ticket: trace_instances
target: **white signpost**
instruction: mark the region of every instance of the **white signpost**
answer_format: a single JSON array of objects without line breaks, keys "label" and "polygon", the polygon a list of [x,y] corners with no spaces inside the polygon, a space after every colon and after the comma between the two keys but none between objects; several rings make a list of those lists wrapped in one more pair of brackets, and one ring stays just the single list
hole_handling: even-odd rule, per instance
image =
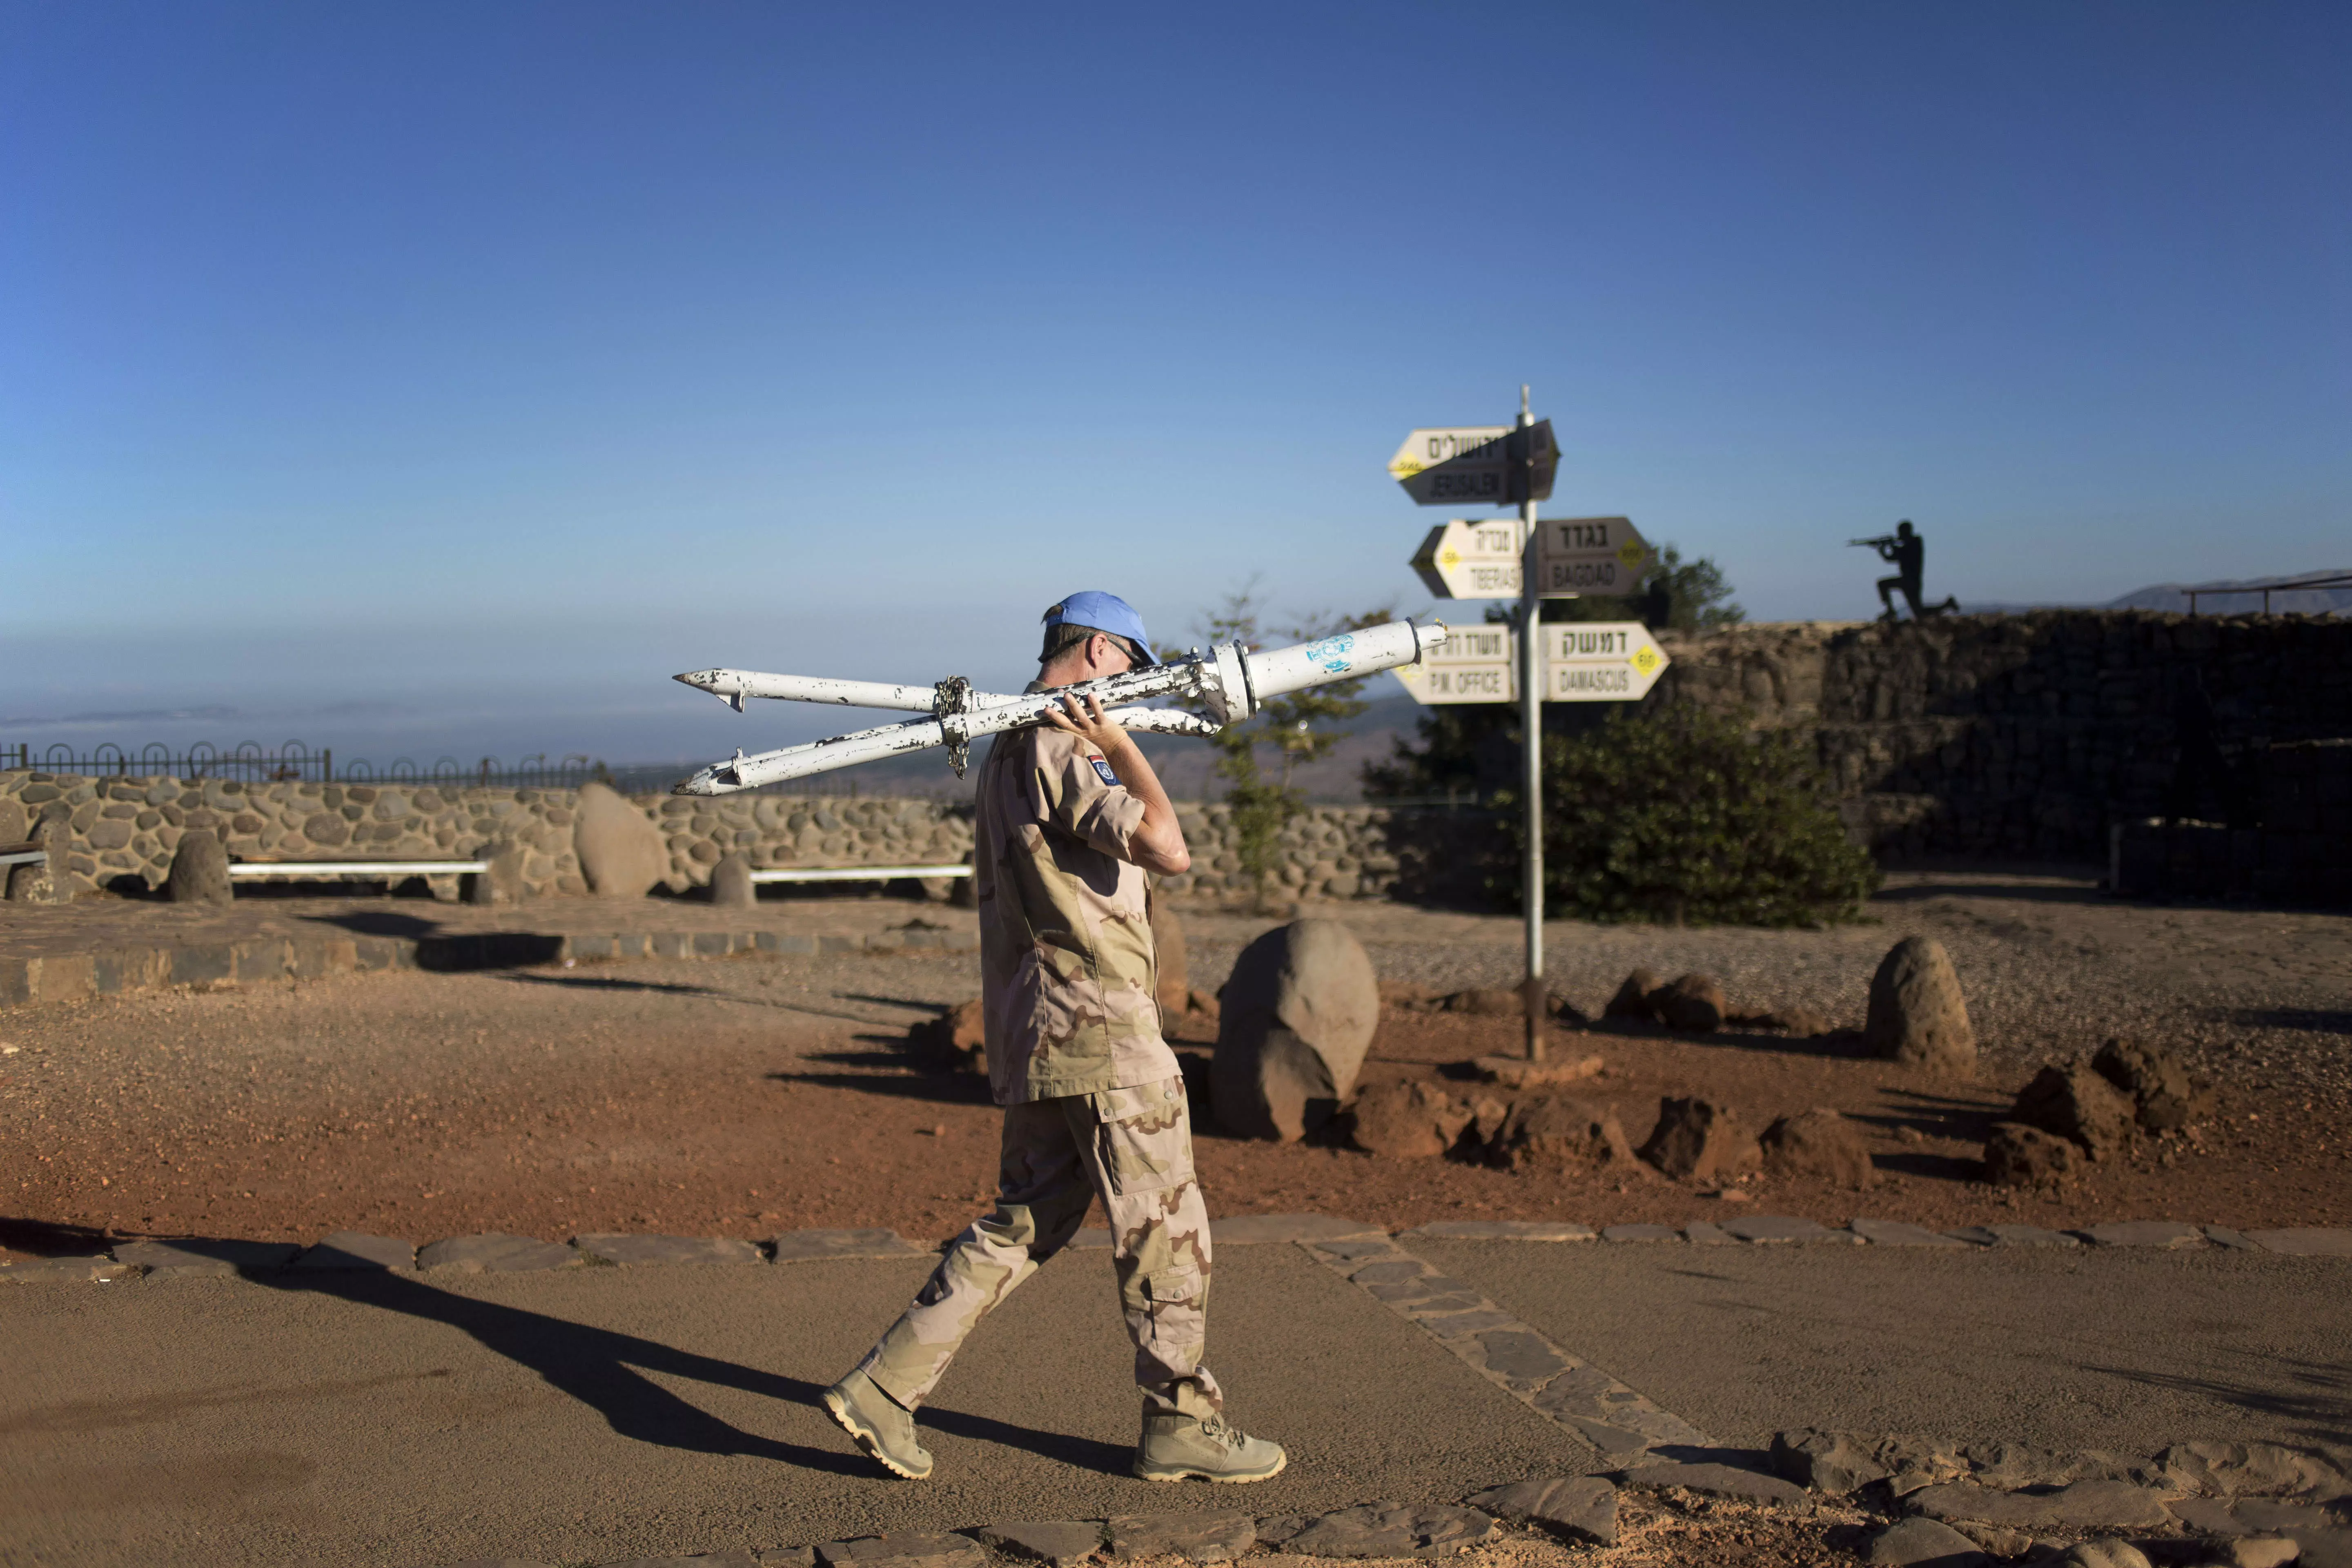
[{"label": "white signpost", "polygon": [[[1450,631],[1444,652],[1400,678],[1416,700],[1430,703],[1517,701],[1522,708],[1525,830],[1524,882],[1526,970],[1522,989],[1529,1059],[1543,1056],[1543,859],[1541,704],[1544,700],[1631,700],[1647,691],[1667,661],[1643,627],[1633,623],[1542,624],[1541,597],[1630,593],[1649,558],[1646,543],[1623,518],[1581,519],[1539,524],[1536,506],[1552,491],[1559,453],[1549,422],[1533,420],[1525,386],[1517,426],[1415,429],[1390,460],[1388,469],[1417,504],[1468,503],[1519,507],[1517,522],[1450,522],[1431,532],[1412,563],[1433,592],[1445,597],[1519,598],[1514,626],[1538,629],[1522,646],[1507,626]],[[1520,569],[1511,572],[1507,552],[1517,545]]]},{"label": "white signpost", "polygon": [[1551,623],[1541,625],[1547,701],[1635,701],[1648,693],[1670,661],[1643,623]]},{"label": "white signpost", "polygon": [[[1545,701],[1636,701],[1646,694],[1672,661],[1641,622],[1542,624]],[[1467,628],[1449,628],[1446,643],[1418,665],[1399,667],[1393,671],[1409,694],[1425,705],[1511,701],[1518,699],[1517,631],[1503,624],[1489,624]]]},{"label": "white signpost", "polygon": [[1432,530],[1410,563],[1434,596],[1457,599],[1519,598],[1522,593],[1523,524],[1516,518],[1480,521],[1453,520]]},{"label": "white signpost", "polygon": [[1464,504],[1503,506],[1549,499],[1559,455],[1548,421],[1511,426],[1416,429],[1410,434],[1387,466],[1417,505]]},{"label": "white signpost", "polygon": [[1641,574],[1654,560],[1654,552],[1629,520],[1620,517],[1540,521],[1537,525],[1538,592],[1539,596],[1628,595],[1635,593]]},{"label": "white signpost", "polygon": [[1421,664],[1397,667],[1395,673],[1416,701],[1428,705],[1514,701],[1518,692],[1516,636],[1507,625],[1488,624],[1465,627],[1448,627],[1445,643],[1425,654]]}]

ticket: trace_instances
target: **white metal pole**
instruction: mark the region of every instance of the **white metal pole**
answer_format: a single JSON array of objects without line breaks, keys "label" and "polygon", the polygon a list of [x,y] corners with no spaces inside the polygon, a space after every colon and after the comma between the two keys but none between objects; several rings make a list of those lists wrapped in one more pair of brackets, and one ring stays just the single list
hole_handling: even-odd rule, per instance
[{"label": "white metal pole", "polygon": [[[1525,832],[1524,890],[1526,975],[1523,989],[1528,1059],[1543,1059],[1545,1014],[1547,1009],[1542,926],[1544,907],[1541,721],[1544,666],[1539,612],[1538,503],[1534,495],[1535,456],[1531,437],[1524,437],[1522,521],[1524,538],[1520,616]],[[1527,386],[1523,384],[1518,426],[1523,431],[1533,426]]]}]

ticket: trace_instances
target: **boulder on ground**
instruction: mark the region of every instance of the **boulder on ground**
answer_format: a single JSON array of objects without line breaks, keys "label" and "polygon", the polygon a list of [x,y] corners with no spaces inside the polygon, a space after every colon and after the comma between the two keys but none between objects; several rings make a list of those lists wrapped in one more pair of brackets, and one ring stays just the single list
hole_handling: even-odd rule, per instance
[{"label": "boulder on ground", "polygon": [[2092,1058],[2093,1068],[2133,1101],[2138,1127],[2152,1132],[2175,1131],[2210,1117],[2215,1107],[2211,1088],[2192,1079],[2184,1064],[2169,1053],[2118,1037],[2110,1037]]},{"label": "boulder on ground", "polygon": [[1337,921],[1307,918],[1265,932],[1243,950],[1224,987],[1211,1079],[1217,1118],[1225,1130],[1240,1135],[1295,1142],[1328,1122],[1352,1092],[1358,1071],[1379,1023],[1379,993],[1372,963],[1352,931]]},{"label": "boulder on ground", "polygon": [[1657,1125],[1639,1152],[1641,1158],[1670,1178],[1705,1183],[1727,1181],[1758,1166],[1761,1155],[1755,1138],[1747,1132],[1735,1110],[1702,1098],[1661,1098]]},{"label": "boulder on ground", "polygon": [[184,832],[173,854],[164,889],[173,902],[230,903],[234,897],[226,849],[221,838],[209,830],[196,829]]},{"label": "boulder on ground", "polygon": [[1977,1060],[1976,1044],[1955,970],[1943,946],[1933,939],[1913,935],[1894,945],[1876,971],[1870,987],[1864,1038],[1873,1055],[1943,1074],[1966,1075],[1974,1072]]},{"label": "boulder on ground", "polygon": [[[1633,1150],[1612,1106],[1563,1097],[1542,1096],[1523,1099],[1511,1105],[1500,1126],[1488,1141],[1488,1159],[1514,1169],[1565,1173],[1638,1170]],[[1473,1107],[1482,1126],[1487,1120],[1487,1106]]]},{"label": "boulder on ground", "polygon": [[1517,988],[1473,988],[1456,992],[1445,996],[1444,1005],[1447,1012],[1472,1016],[1521,1017],[1525,1016],[1526,1004],[1521,992]]},{"label": "boulder on ground", "polygon": [[572,845],[591,890],[598,895],[638,897],[669,877],[671,869],[667,844],[654,822],[625,797],[599,780],[584,783],[577,792]]},{"label": "boulder on ground", "polygon": [[1720,1027],[1729,1008],[1718,982],[1709,975],[1693,973],[1682,975],[1650,997],[1657,1016],[1670,1028],[1679,1032],[1709,1033]]},{"label": "boulder on ground", "polygon": [[1654,1021],[1658,1016],[1654,994],[1662,988],[1662,983],[1655,974],[1645,969],[1637,968],[1631,973],[1604,1008],[1603,1017],[1639,1021]]},{"label": "boulder on ground", "polygon": [[909,1046],[919,1057],[940,1068],[986,1073],[984,1010],[982,999],[974,998],[958,1005],[935,1018],[922,1020],[909,1028]]},{"label": "boulder on ground", "polygon": [[2086,1063],[2076,1063],[2067,1067],[2045,1066],[2018,1096],[2008,1120],[2072,1141],[2096,1161],[2102,1161],[2127,1147],[2136,1134],[2136,1113],[2133,1102]]},{"label": "boulder on ground", "polygon": [[2080,1173],[2084,1153],[2074,1142],[2019,1122],[1997,1122],[1986,1142],[1983,1154],[1985,1179],[1993,1185],[2031,1188],[2058,1187],[2073,1181]]},{"label": "boulder on ground", "polygon": [[1163,1022],[1181,1017],[1186,1012],[1191,993],[1188,948],[1183,922],[1165,899],[1155,892],[1149,901],[1150,926],[1154,946],[1157,977],[1155,1000]]},{"label": "boulder on ground", "polygon": [[1853,1433],[1804,1427],[1775,1434],[1769,1450],[1774,1468],[1785,1479],[1832,1497],[1846,1495],[1889,1475],[1889,1469],[1876,1458],[1872,1439]]},{"label": "boulder on ground", "polygon": [[1874,1168],[1861,1127],[1834,1110],[1816,1108],[1800,1115],[1780,1117],[1769,1127],[1759,1140],[1764,1169],[1772,1175],[1823,1178],[1843,1186],[1864,1190],[1874,1184]]},{"label": "boulder on ground", "polygon": [[756,906],[757,898],[749,857],[740,850],[724,855],[712,868],[709,887],[710,901],[715,907],[748,910]]},{"label": "boulder on ground", "polygon": [[1372,1154],[1399,1158],[1431,1158],[1448,1152],[1474,1117],[1468,1104],[1426,1081],[1389,1083],[1366,1089],[1357,1098],[1350,1137],[1354,1146]]},{"label": "boulder on ground", "polygon": [[1414,982],[1382,979],[1378,982],[1377,990],[1382,1007],[1393,1010],[1408,1012],[1427,1012],[1440,1010],[1445,1006],[1445,998],[1426,986]]},{"label": "boulder on ground", "polygon": [[1795,1005],[1768,1008],[1758,1012],[1731,1014],[1727,1021],[1735,1026],[1773,1032],[1784,1032],[1796,1038],[1817,1038],[1830,1034],[1833,1026],[1826,1016],[1811,1008]]}]

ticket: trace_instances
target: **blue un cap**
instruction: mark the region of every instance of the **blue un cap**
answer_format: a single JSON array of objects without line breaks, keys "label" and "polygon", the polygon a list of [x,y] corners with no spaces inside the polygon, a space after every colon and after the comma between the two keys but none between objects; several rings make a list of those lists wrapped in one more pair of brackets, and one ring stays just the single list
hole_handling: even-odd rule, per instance
[{"label": "blue un cap", "polygon": [[1160,662],[1149,644],[1142,618],[1125,600],[1114,595],[1098,591],[1083,591],[1067,596],[1046,611],[1042,618],[1047,626],[1068,625],[1109,633],[1129,640],[1139,652],[1141,665],[1155,665]]}]

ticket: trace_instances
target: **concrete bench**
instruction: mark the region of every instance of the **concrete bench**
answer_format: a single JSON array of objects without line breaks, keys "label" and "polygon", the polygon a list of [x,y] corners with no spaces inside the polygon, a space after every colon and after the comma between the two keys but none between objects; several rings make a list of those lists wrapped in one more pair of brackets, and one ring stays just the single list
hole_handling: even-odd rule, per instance
[{"label": "concrete bench", "polygon": [[487,859],[400,859],[325,861],[232,862],[227,868],[233,889],[236,883],[263,880],[308,880],[382,881],[389,886],[411,877],[424,877],[436,901],[455,902],[466,896],[464,876],[484,877],[491,867]]},{"label": "concrete bench", "polygon": [[765,883],[940,879],[971,877],[974,868],[965,863],[935,865],[786,868],[751,870],[749,877],[754,884]]},{"label": "concrete bench", "polygon": [[[36,840],[0,846],[0,868],[22,864],[44,864],[47,859],[47,853]],[[0,879],[5,879],[5,872],[0,870]]]}]

